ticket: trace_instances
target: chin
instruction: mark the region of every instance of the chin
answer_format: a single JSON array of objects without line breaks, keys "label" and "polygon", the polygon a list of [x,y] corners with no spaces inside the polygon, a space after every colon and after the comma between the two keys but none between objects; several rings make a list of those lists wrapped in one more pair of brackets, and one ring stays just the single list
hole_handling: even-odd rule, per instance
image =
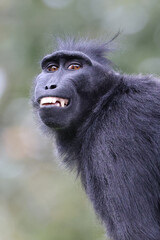
[{"label": "chin", "polygon": [[39,115],[43,123],[49,127],[54,129],[58,129],[67,128],[71,125],[72,121],[72,110],[67,108],[65,109],[63,109],[58,107],[52,106],[54,107],[50,107],[46,106],[48,107],[41,107],[39,110]]}]

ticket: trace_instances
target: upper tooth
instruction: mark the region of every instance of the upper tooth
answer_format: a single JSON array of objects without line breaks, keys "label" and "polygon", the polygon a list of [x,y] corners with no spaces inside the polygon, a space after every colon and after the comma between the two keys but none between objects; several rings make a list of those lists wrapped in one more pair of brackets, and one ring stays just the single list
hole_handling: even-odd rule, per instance
[{"label": "upper tooth", "polygon": [[65,105],[69,104],[68,103],[68,99],[65,99]]},{"label": "upper tooth", "polygon": [[48,102],[50,100],[47,98],[42,98],[40,102],[40,104],[44,104]]},{"label": "upper tooth", "polygon": [[64,107],[65,105],[65,100],[63,99],[61,99],[61,106]]},{"label": "upper tooth", "polygon": [[56,98],[54,97],[44,97],[46,98],[42,98],[40,102],[41,105],[47,103],[55,103],[56,102]]},{"label": "upper tooth", "polygon": [[56,103],[56,101],[60,102],[61,107],[63,107],[67,105],[68,104],[68,100],[66,99],[64,99],[56,97],[45,97],[41,99],[40,104],[41,105],[48,103]]}]

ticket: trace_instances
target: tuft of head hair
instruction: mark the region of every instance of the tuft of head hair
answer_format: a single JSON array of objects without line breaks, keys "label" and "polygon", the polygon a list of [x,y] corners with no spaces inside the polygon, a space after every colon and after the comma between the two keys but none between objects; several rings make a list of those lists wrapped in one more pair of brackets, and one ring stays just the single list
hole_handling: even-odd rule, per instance
[{"label": "tuft of head hair", "polygon": [[91,40],[80,38],[82,39],[77,40],[74,38],[68,37],[65,39],[58,38],[57,41],[57,51],[59,50],[78,51],[82,52],[89,56],[92,59],[100,63],[105,65],[107,64],[112,65],[111,61],[105,57],[109,54],[108,53],[113,51],[112,44],[113,40],[118,37],[119,33],[117,33],[111,40],[106,43],[103,43],[97,40]]}]

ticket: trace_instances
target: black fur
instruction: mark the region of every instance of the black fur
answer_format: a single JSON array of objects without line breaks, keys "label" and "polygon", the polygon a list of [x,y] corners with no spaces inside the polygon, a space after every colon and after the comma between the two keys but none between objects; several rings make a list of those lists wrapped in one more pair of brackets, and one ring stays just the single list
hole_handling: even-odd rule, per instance
[{"label": "black fur", "polygon": [[[105,57],[109,50],[107,44],[99,44],[93,41],[85,41],[81,40],[77,42],[70,40],[66,42],[61,40],[59,43],[59,47],[53,56],[49,61],[64,58],[72,58],[75,53],[82,53],[83,68],[74,72],[63,72],[64,70],[49,75],[44,71],[39,75],[35,81],[35,89],[33,99],[33,105],[45,130],[55,136],[58,150],[61,155],[64,155],[64,162],[71,168],[75,167],[81,178],[84,187],[97,213],[103,222],[111,239],[116,240],[160,240],[160,81],[152,76],[132,75],[122,75],[114,71],[111,62]],[[63,97],[69,97],[73,100],[71,106],[63,110],[53,107],[40,108],[38,100],[41,96],[45,96],[45,92],[47,96],[51,95]],[[45,91],[44,88],[48,82],[51,84],[56,84],[56,88]],[[47,60],[50,55],[42,60],[42,68],[45,69]],[[88,59],[87,64],[83,57]]]}]

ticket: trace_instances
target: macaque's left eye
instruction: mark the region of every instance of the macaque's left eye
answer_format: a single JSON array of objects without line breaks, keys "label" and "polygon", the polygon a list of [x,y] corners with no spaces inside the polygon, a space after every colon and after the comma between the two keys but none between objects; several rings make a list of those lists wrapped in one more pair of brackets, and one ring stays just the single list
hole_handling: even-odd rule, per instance
[{"label": "macaque's left eye", "polygon": [[67,69],[72,70],[78,70],[83,67],[79,64],[70,64],[67,68]]}]

